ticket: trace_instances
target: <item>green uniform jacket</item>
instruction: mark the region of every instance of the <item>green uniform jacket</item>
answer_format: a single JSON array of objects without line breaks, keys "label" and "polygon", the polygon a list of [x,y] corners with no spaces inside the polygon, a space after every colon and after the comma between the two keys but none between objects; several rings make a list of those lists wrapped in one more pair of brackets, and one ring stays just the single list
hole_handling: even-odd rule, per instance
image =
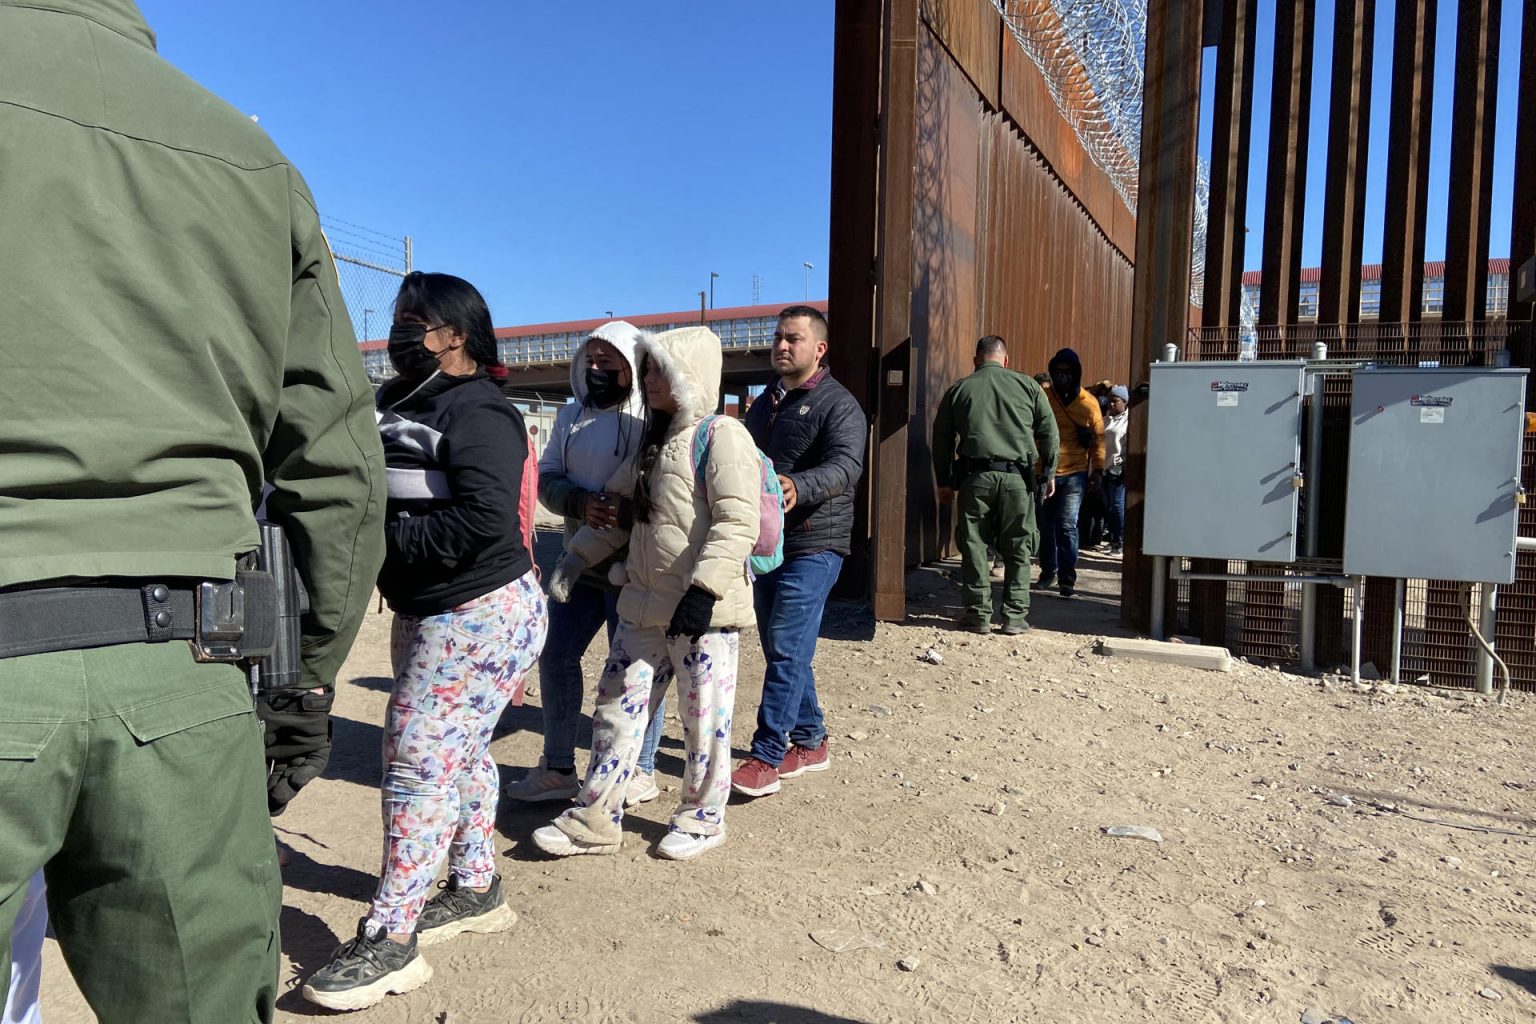
[{"label": "green uniform jacket", "polygon": [[312,198],[298,173],[251,120],[196,85],[156,55],[153,35],[130,0],[0,0],[0,353],[0,586],[100,578],[232,578],[234,557],[258,544],[253,510],[270,482],[269,518],[288,533],[313,607],[303,624],[306,683],[332,683],[362,618],[383,555],[384,464],[368,384]]},{"label": "green uniform jacket", "polygon": [[936,485],[957,488],[962,481],[955,473],[956,458],[976,458],[1015,461],[1032,466],[1037,459],[1045,468],[1045,478],[1053,475],[1059,447],[1058,427],[1045,395],[1036,380],[990,361],[970,375],[955,383],[943,396],[934,421],[932,451]]}]

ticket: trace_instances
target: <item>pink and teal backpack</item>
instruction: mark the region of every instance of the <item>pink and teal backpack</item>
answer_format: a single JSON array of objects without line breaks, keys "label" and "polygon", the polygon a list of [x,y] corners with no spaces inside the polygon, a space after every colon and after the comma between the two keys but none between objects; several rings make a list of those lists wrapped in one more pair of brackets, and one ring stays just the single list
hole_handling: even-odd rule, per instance
[{"label": "pink and teal backpack", "polygon": [[[783,565],[784,499],[776,471],[771,461],[758,449],[761,478],[759,500],[760,521],[758,535],[748,559],[748,568],[753,577],[765,575]],[[704,487],[703,471],[715,428],[722,417],[718,414],[711,414],[703,418],[695,428],[691,453],[691,460],[696,481],[702,491]]]}]

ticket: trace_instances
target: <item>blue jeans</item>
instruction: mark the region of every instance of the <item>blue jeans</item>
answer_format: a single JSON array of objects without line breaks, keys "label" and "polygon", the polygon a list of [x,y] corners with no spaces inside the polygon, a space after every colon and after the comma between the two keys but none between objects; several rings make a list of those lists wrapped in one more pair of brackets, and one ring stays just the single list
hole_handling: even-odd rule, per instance
[{"label": "blue jeans", "polygon": [[1077,576],[1078,542],[1078,519],[1087,477],[1086,471],[1055,477],[1055,494],[1044,503],[1040,522],[1041,536],[1039,558],[1042,574],[1047,577],[1055,576],[1061,588],[1074,588]]},{"label": "blue jeans", "polygon": [[[606,624],[610,644],[618,624],[617,609],[618,592],[586,583],[579,583],[573,587],[569,602],[549,601],[549,630],[539,663],[544,725],[544,756],[548,766],[562,771],[574,769],[578,722],[584,698],[581,658],[601,627]],[[665,701],[656,706],[654,716],[646,732],[637,765],[648,773],[654,771],[656,751],[663,731]]]},{"label": "blue jeans", "polygon": [[1125,500],[1125,482],[1123,474],[1106,474],[1103,478],[1103,489],[1106,519],[1106,532],[1108,541],[1112,547],[1120,547],[1123,543]]},{"label": "blue jeans", "polygon": [[751,745],[751,756],[777,767],[783,760],[791,743],[806,748],[817,748],[825,738],[824,716],[816,695],[812,664],[822,616],[828,596],[839,575],[844,557],[826,550],[787,560],[780,568],[755,580],[754,603],[766,667],[758,723]]}]

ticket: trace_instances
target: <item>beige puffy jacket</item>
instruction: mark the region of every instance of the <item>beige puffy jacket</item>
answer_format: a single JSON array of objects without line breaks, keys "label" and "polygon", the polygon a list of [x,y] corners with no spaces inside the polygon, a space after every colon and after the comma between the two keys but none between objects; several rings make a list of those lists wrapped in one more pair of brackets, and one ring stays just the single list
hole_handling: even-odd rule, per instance
[{"label": "beige puffy jacket", "polygon": [[706,327],[690,327],[660,333],[640,343],[639,353],[655,362],[670,381],[678,406],[651,473],[649,493],[652,506],[650,521],[634,523],[617,611],[623,622],[640,627],[666,627],[684,593],[695,584],[716,596],[711,628],[745,628],[756,623],[746,562],[758,535],[761,473],[756,446],[740,421],[724,416],[714,428],[701,491],[691,461],[696,424],[717,408],[723,358],[719,338]]}]

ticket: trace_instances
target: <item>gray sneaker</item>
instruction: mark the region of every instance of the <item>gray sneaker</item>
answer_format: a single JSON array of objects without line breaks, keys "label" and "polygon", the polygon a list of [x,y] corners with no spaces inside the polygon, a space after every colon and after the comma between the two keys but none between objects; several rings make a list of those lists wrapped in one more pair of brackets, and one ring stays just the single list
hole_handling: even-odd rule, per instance
[{"label": "gray sneaker", "polygon": [[303,997],[317,1005],[334,1010],[358,1010],[372,1006],[391,994],[402,994],[416,989],[431,979],[433,970],[419,954],[415,935],[405,944],[394,942],[382,929],[372,930],[366,918],[359,922],[357,936],[339,947],[328,964],[309,977],[302,990]]},{"label": "gray sneaker", "polygon": [[439,891],[425,906],[418,920],[416,934],[419,945],[426,946],[438,943],[465,932],[488,934],[506,930],[516,923],[517,915],[503,900],[501,894],[501,876],[494,875],[488,890],[482,893],[459,884],[457,877],[451,875],[439,885]]},{"label": "gray sneaker", "polygon": [[511,799],[527,802],[568,801],[575,798],[581,789],[582,782],[574,770],[567,773],[550,770],[545,759],[541,757],[536,767],[529,770],[523,778],[507,785],[502,792]]}]

